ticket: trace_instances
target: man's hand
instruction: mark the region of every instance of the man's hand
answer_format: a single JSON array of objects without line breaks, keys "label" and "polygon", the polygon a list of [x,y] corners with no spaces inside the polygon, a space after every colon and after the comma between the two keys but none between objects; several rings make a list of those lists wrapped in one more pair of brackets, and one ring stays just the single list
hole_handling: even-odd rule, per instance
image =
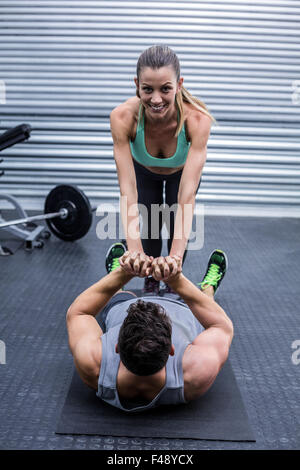
[{"label": "man's hand", "polygon": [[121,268],[129,274],[134,275],[140,277],[145,277],[149,276],[152,272],[152,264],[153,258],[152,256],[148,256],[143,252],[134,252],[126,251],[119,259],[120,264]]},{"label": "man's hand", "polygon": [[152,275],[155,280],[167,282],[167,281],[175,279],[182,271],[182,258],[176,255],[172,256],[162,257],[155,258],[152,262]]},{"label": "man's hand", "polygon": [[126,251],[123,256],[119,258],[120,266],[126,273],[140,277],[145,277],[152,275],[157,280],[161,280],[166,282],[169,280],[174,280],[182,271],[182,258],[176,255],[172,256],[153,258],[152,256],[148,256],[143,252],[136,252]]}]

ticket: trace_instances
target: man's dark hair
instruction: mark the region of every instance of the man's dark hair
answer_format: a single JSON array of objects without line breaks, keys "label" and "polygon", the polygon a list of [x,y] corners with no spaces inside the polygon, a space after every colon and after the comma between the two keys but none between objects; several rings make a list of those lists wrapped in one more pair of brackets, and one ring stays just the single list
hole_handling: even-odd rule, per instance
[{"label": "man's dark hair", "polygon": [[127,310],[128,314],[124,320],[119,332],[118,341],[118,347],[121,360],[127,369],[136,375],[145,376],[151,375],[159,371],[166,365],[170,352],[172,344],[171,338],[172,330],[172,325],[170,319],[162,306],[152,302],[146,302],[140,299],[131,304]]}]

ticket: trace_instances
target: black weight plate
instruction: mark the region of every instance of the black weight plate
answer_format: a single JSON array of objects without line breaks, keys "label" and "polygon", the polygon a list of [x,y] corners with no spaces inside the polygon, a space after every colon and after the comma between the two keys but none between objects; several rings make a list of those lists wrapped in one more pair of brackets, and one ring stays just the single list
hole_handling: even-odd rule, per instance
[{"label": "black weight plate", "polygon": [[59,217],[51,219],[45,219],[50,230],[59,238],[65,241],[73,241],[82,238],[89,230],[92,223],[92,210],[87,196],[76,185],[58,185],[51,190],[45,201],[44,212],[45,214],[59,212],[62,208],[66,208],[68,211],[68,217],[64,219]]}]

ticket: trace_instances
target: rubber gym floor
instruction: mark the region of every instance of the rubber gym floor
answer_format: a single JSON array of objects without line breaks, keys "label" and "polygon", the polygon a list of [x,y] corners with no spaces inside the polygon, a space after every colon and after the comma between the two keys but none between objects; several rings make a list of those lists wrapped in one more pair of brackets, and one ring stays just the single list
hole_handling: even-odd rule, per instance
[{"label": "rubber gym floor", "polygon": [[[128,450],[275,449],[300,449],[300,410],[299,406],[300,382],[300,333],[299,310],[300,300],[299,277],[300,253],[300,219],[238,217],[205,217],[204,246],[200,251],[189,251],[184,267],[184,274],[194,282],[199,282],[206,268],[208,257],[213,249],[220,248],[227,252],[230,267],[215,298],[234,322],[235,334],[230,353],[230,361],[238,383],[256,442],[252,443],[179,439],[144,438],[56,435],[55,430],[68,390],[73,372],[73,361],[68,348],[65,316],[67,309],[77,295],[105,274],[104,256],[112,240],[99,240],[96,235],[97,219],[94,215],[93,227],[84,238],[72,243],[66,243],[52,236],[45,244],[43,249],[28,253],[21,246],[13,256],[1,257],[1,313],[0,338],[6,344],[6,364],[0,364],[0,449],[71,449]],[[127,287],[141,288],[143,280],[136,278]],[[298,340],[298,351],[291,346]]]}]

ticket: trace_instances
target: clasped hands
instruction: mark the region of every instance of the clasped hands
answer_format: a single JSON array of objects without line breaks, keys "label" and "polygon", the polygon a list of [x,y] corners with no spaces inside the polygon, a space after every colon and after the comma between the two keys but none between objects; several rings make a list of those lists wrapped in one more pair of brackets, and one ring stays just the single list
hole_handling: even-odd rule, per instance
[{"label": "clasped hands", "polygon": [[154,258],[145,254],[146,253],[126,251],[119,259],[121,268],[129,274],[140,277],[146,277],[152,275],[155,280],[160,281],[166,281],[174,279],[182,270],[182,258],[176,255],[163,257],[162,256]]}]

